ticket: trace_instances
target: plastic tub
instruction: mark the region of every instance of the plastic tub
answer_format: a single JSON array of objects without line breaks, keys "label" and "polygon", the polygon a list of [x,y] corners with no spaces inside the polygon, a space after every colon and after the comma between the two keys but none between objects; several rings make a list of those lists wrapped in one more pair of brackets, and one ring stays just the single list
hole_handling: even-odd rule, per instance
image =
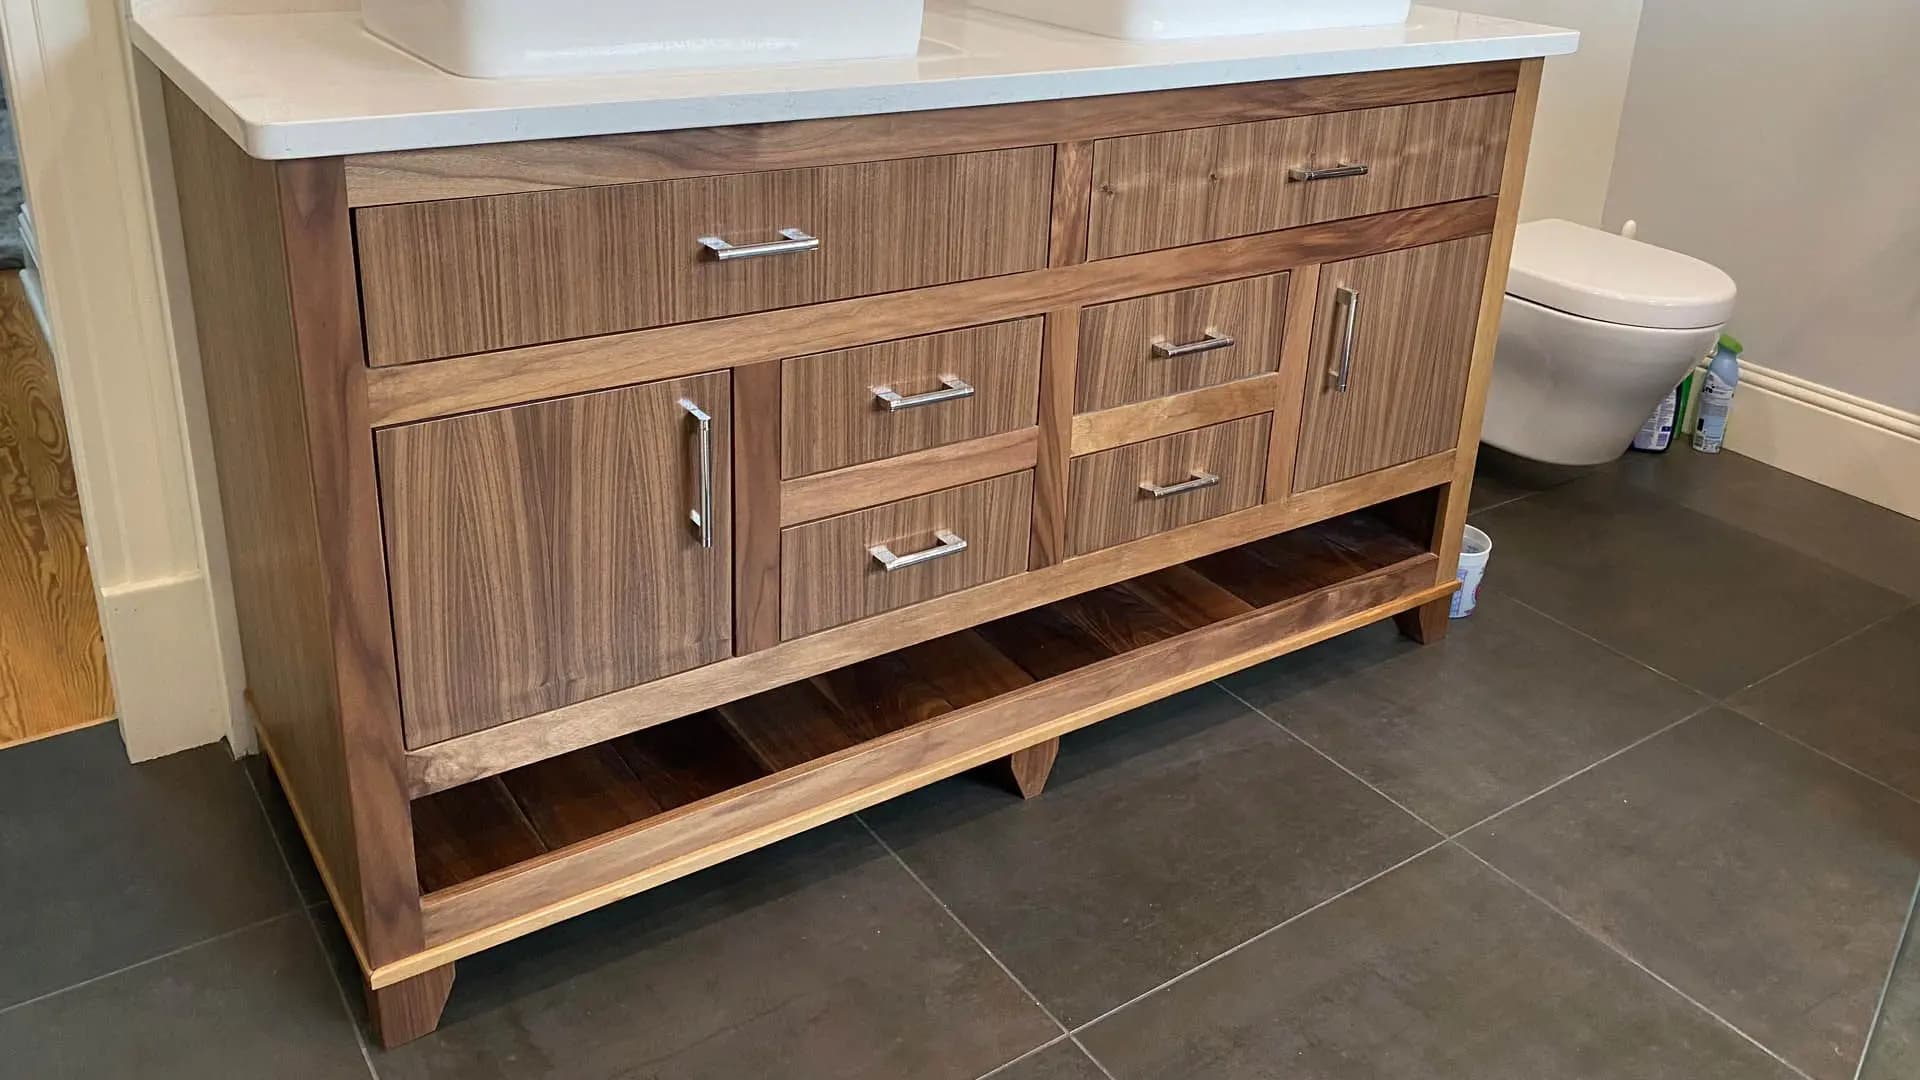
[{"label": "plastic tub", "polygon": [[1491,554],[1493,545],[1489,536],[1474,526],[1466,525],[1464,531],[1464,537],[1458,564],[1457,575],[1462,587],[1452,597],[1450,617],[1455,619],[1464,618],[1472,614],[1477,604],[1477,598],[1483,575]]}]

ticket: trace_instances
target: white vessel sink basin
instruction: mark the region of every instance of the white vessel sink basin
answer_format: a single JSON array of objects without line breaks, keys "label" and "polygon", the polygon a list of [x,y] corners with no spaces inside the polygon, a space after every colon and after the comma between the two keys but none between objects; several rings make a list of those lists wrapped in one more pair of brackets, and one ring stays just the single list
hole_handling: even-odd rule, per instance
[{"label": "white vessel sink basin", "polygon": [[1380,25],[1406,22],[1412,0],[972,0],[978,6],[1060,26],[1116,38],[1159,40],[1232,35],[1266,34],[1330,28]]},{"label": "white vessel sink basin", "polygon": [[362,20],[373,33],[455,74],[484,77],[564,76],[910,55],[918,50],[923,10],[922,0],[361,0]]}]

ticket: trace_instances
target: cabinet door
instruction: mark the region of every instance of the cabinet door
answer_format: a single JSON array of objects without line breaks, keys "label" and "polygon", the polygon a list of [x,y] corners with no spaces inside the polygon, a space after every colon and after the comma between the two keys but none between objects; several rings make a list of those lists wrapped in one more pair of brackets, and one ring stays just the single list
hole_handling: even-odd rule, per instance
[{"label": "cabinet door", "polygon": [[[379,432],[377,446],[406,743],[418,747],[718,660],[731,653],[729,376],[721,372],[404,426]],[[696,515],[703,504],[711,511],[705,538]]]},{"label": "cabinet door", "polygon": [[1484,235],[1328,264],[1322,268],[1311,357],[1307,372],[1294,489],[1303,491],[1447,450],[1456,446],[1490,237]]}]

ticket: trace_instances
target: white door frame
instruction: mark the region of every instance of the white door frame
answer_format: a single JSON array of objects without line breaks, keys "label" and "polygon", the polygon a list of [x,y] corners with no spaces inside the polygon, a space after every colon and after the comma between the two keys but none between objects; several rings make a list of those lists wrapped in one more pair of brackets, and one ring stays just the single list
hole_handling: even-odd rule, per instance
[{"label": "white door frame", "polygon": [[252,750],[252,735],[240,697],[244,684],[187,290],[163,124],[157,111],[138,104],[158,102],[156,74],[128,49],[122,0],[0,0],[0,32],[25,185],[35,226],[41,278],[122,735],[131,759],[142,760],[228,737],[237,753]]}]

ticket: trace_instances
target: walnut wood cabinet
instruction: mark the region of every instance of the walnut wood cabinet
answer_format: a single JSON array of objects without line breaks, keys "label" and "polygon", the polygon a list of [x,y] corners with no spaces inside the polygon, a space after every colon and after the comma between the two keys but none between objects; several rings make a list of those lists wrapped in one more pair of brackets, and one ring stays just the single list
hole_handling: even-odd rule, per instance
[{"label": "walnut wood cabinet", "polygon": [[248,703],[363,970],[381,1038],[396,1044],[433,1028],[456,960],[959,771],[994,764],[1021,795],[1039,795],[1064,733],[1343,631],[1389,617],[1422,641],[1444,632],[1539,73],[1530,60],[903,115],[276,162],[251,160],[172,87],[166,106],[248,677]]}]

